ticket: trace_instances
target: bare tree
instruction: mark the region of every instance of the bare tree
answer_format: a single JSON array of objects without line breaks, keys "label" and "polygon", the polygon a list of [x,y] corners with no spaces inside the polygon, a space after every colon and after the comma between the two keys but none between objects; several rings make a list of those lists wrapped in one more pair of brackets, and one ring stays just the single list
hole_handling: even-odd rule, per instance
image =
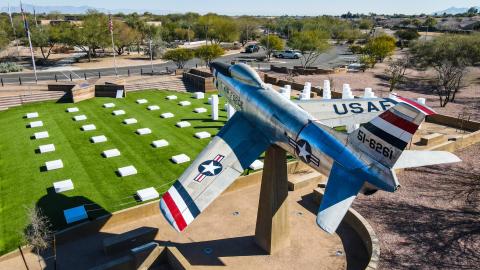
[{"label": "bare tree", "polygon": [[404,80],[406,71],[409,66],[410,66],[410,56],[406,56],[401,58],[392,60],[389,62],[387,67],[385,70],[386,75],[390,78],[388,80],[390,85],[389,91],[392,92],[399,83],[400,83]]},{"label": "bare tree", "polygon": [[50,247],[52,236],[51,226],[49,220],[42,212],[38,207],[34,206],[30,208],[26,208],[29,223],[24,232],[24,237],[27,243],[33,248],[37,255],[38,261],[41,269],[41,261],[40,252],[44,251]]},{"label": "bare tree", "polygon": [[464,78],[467,72],[466,65],[455,65],[448,61],[446,61],[441,65],[436,66],[433,68],[437,71],[435,80],[436,86],[435,90],[440,100],[440,106],[445,107],[450,101],[455,103],[455,97],[457,92],[465,86]]}]

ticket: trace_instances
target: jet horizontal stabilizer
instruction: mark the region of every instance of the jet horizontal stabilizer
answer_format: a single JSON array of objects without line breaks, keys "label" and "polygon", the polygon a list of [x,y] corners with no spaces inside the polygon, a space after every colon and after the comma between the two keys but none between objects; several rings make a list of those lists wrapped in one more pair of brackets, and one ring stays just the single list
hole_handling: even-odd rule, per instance
[{"label": "jet horizontal stabilizer", "polygon": [[407,168],[427,166],[434,165],[452,163],[459,162],[462,160],[452,153],[444,151],[426,151],[404,150],[401,155],[395,164],[393,168],[396,169],[402,169]]}]

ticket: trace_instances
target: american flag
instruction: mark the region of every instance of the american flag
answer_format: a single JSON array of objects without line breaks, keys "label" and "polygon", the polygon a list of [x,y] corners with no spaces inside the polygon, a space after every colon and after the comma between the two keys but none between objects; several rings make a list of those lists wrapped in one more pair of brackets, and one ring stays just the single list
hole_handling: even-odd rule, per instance
[{"label": "american flag", "polygon": [[113,33],[113,24],[112,17],[113,16],[109,15],[109,29],[110,33]]}]

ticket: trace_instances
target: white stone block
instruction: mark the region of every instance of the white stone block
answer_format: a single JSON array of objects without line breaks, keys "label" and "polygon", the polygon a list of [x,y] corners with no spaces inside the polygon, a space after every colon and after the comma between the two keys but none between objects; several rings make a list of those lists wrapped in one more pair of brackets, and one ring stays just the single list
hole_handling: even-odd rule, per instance
[{"label": "white stone block", "polygon": [[165,98],[168,100],[176,100],[177,98],[177,96],[175,95],[170,95]]},{"label": "white stone block", "polygon": [[173,114],[169,112],[161,114],[161,117],[164,118],[170,118],[174,117],[174,114]]},{"label": "white stone block", "polygon": [[179,105],[182,106],[187,106],[191,105],[191,102],[189,101],[183,101],[179,102]]},{"label": "white stone block", "polygon": [[187,155],[183,154],[179,154],[179,155],[174,156],[173,155],[171,159],[174,163],[179,164],[187,162],[191,161],[190,160],[190,159]]},{"label": "white stone block", "polygon": [[208,104],[211,105],[212,105],[212,97],[209,97],[208,100]]},{"label": "white stone block", "polygon": [[127,118],[129,119],[125,119],[124,118],[123,123],[127,125],[138,123],[138,121],[134,118]]},{"label": "white stone block", "polygon": [[204,99],[205,95],[205,93],[201,92],[195,92],[193,96],[195,99]]},{"label": "white stone block", "polygon": [[151,105],[146,108],[151,111],[159,110],[161,108],[157,105]]},{"label": "white stone block", "polygon": [[34,134],[34,138],[36,139],[40,139],[47,138],[49,137],[49,133],[46,131],[42,131],[44,132],[38,132]]},{"label": "white stone block", "polygon": [[39,152],[42,153],[52,152],[55,151],[55,147],[54,144],[46,144],[48,145],[43,145],[39,146]]},{"label": "white stone block", "polygon": [[182,122],[177,122],[176,125],[177,127],[182,128],[189,127],[192,125],[187,121],[180,121]]},{"label": "white stone block", "polygon": [[417,101],[419,104],[426,105],[426,99],[424,98],[417,98]]},{"label": "white stone block", "polygon": [[56,193],[59,193],[75,189],[73,183],[71,179],[68,179],[66,180],[55,182],[53,184],[54,189]]},{"label": "white stone block", "polygon": [[200,138],[198,139],[210,138],[211,136],[211,134],[205,131],[201,132],[199,132],[195,133],[195,137]]},{"label": "white stone block", "polygon": [[115,104],[113,103],[106,103],[102,106],[105,108],[111,108],[115,107]]},{"label": "white stone block", "polygon": [[88,219],[88,216],[86,211],[83,205],[81,206],[80,206],[64,210],[64,214],[66,221],[67,224],[83,220]]},{"label": "white stone block", "polygon": [[195,108],[194,111],[196,113],[203,113],[207,112],[207,109],[205,108]]},{"label": "white stone block", "polygon": [[116,110],[111,113],[116,116],[120,115],[124,115],[125,113],[125,111],[123,110]]},{"label": "white stone block", "polygon": [[159,148],[164,147],[169,145],[168,141],[167,141],[163,139],[159,140],[157,140],[152,142],[152,144],[155,148]]},{"label": "white stone block", "polygon": [[119,98],[123,98],[124,92],[124,90],[117,90],[116,93],[116,98],[118,99]]},{"label": "white stone block", "polygon": [[80,110],[76,107],[70,107],[72,108],[68,108],[65,110],[69,113],[77,112]]},{"label": "white stone block", "polygon": [[124,177],[137,174],[137,171],[135,167],[131,165],[130,166],[122,167],[118,169],[118,172],[121,177]]},{"label": "white stone block", "polygon": [[88,124],[90,125],[86,125],[82,126],[82,130],[85,131],[89,131],[96,130],[96,126],[93,124]]},{"label": "white stone block", "polygon": [[88,118],[84,115],[76,115],[78,116],[74,116],[73,119],[76,121],[83,121],[87,119]]},{"label": "white stone block", "polygon": [[291,85],[284,85],[284,88],[289,91],[291,92]]},{"label": "white stone block", "polygon": [[142,129],[137,129],[136,132],[138,135],[145,135],[150,134],[152,133],[151,129],[147,128],[140,128]]},{"label": "white stone block", "polygon": [[94,136],[90,138],[91,142],[93,143],[97,143],[106,142],[107,140],[106,136],[102,135],[98,136]]},{"label": "white stone block", "polygon": [[30,122],[29,127],[31,128],[42,127],[43,125],[43,121],[33,121],[35,122]]},{"label": "white stone block", "polygon": [[141,202],[145,201],[159,198],[159,193],[153,187],[149,187],[151,188],[148,188],[140,190],[137,191],[136,194],[140,200]]},{"label": "white stone block", "polygon": [[31,113],[27,113],[25,116],[25,118],[30,119],[34,118],[38,118],[39,116],[38,112],[33,112]]},{"label": "white stone block", "polygon": [[46,166],[47,171],[49,171],[57,169],[63,168],[63,164],[62,160],[58,159],[60,160],[49,161],[45,163],[45,168]]},{"label": "white stone block", "polygon": [[120,151],[117,149],[108,149],[110,150],[106,150],[102,152],[102,155],[106,158],[116,157],[121,155]]},{"label": "white stone block", "polygon": [[148,100],[144,99],[138,99],[136,102],[139,104],[144,104],[148,103]]},{"label": "white stone block", "polygon": [[248,167],[253,170],[258,170],[263,168],[264,164],[263,162],[259,160],[256,160]]},{"label": "white stone block", "polygon": [[212,120],[217,121],[219,117],[219,100],[218,95],[212,95],[211,97],[212,113],[211,118],[212,116]]}]

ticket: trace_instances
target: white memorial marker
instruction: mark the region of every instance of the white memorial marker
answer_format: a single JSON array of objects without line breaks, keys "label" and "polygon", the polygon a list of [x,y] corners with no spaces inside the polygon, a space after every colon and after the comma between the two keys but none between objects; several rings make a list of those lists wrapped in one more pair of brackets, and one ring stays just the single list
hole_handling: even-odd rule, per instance
[{"label": "white memorial marker", "polygon": [[152,144],[155,148],[159,148],[164,147],[169,145],[169,144],[166,140],[162,139],[161,140],[157,140],[152,142]]},{"label": "white memorial marker", "polygon": [[177,127],[182,128],[189,127],[192,125],[187,121],[180,121],[182,122],[177,122],[176,125]]},{"label": "white memorial marker", "polygon": [[228,119],[231,119],[235,113],[237,111],[234,108],[234,107],[229,104],[228,103],[227,110],[227,115]]},{"label": "white memorial marker", "polygon": [[125,111],[123,110],[116,110],[111,113],[116,116],[120,115],[124,115],[125,113]]},{"label": "white memorial marker", "polygon": [[44,153],[51,152],[55,151],[55,147],[54,144],[46,144],[48,145],[43,145],[39,146],[39,152],[43,154]]},{"label": "white memorial marker", "polygon": [[157,105],[151,105],[146,108],[151,111],[159,110],[161,108]]},{"label": "white memorial marker", "polygon": [[70,107],[72,108],[68,108],[65,110],[69,113],[77,112],[80,110],[76,107]]},{"label": "white memorial marker", "polygon": [[159,198],[159,193],[153,187],[149,187],[151,188],[148,188],[140,190],[137,191],[136,194],[140,200],[141,202],[145,201]]},{"label": "white memorial marker", "polygon": [[87,125],[82,126],[81,130],[82,129],[84,131],[89,131],[96,130],[96,126],[94,124],[91,124]]},{"label": "white memorial marker", "polygon": [[195,137],[200,138],[198,139],[210,138],[211,136],[211,134],[205,131],[201,132],[199,132],[195,133]]},{"label": "white memorial marker", "polygon": [[187,106],[191,105],[191,102],[189,101],[183,101],[179,102],[179,105],[182,106]]},{"label": "white memorial marker", "polygon": [[217,95],[212,95],[211,97],[212,103],[211,101],[212,109],[212,120],[217,121],[219,118],[219,100]]},{"label": "white memorial marker", "polygon": [[107,140],[106,136],[102,135],[98,136],[94,136],[90,138],[90,141],[93,143],[97,143],[106,142]]},{"label": "white memorial marker", "polygon": [[66,180],[55,182],[53,184],[54,189],[56,193],[59,193],[75,189],[73,183],[71,179],[68,179]]},{"label": "white memorial marker", "polygon": [[131,165],[130,166],[122,167],[118,169],[118,172],[121,177],[124,177],[137,174],[137,171],[135,167]]},{"label": "white memorial marker", "polygon": [[322,95],[323,99],[331,99],[331,94],[330,81],[328,80],[324,80],[323,91]]},{"label": "white memorial marker", "polygon": [[376,98],[375,94],[374,93],[372,88],[365,88],[364,95],[363,97],[366,98]]},{"label": "white memorial marker", "polygon": [[134,118],[127,118],[129,119],[125,119],[124,118],[123,123],[127,125],[138,123],[138,121]]},{"label": "white memorial marker", "polygon": [[41,127],[43,126],[43,122],[41,121],[33,121],[35,122],[30,122],[29,127],[32,128]]},{"label": "white memorial marker", "polygon": [[116,93],[116,98],[118,99],[119,98],[123,98],[124,92],[124,90],[117,90]]},{"label": "white memorial marker", "polygon": [[102,152],[102,155],[106,158],[116,157],[121,155],[120,151],[117,149],[108,149],[110,150],[106,150]]},{"label": "white memorial marker", "polygon": [[263,162],[259,160],[256,160],[248,167],[253,170],[258,170],[263,168],[264,164]]},{"label": "white memorial marker", "polygon": [[195,108],[194,111],[196,113],[203,113],[207,112],[207,109],[205,108]]},{"label": "white memorial marker", "polygon": [[173,114],[169,112],[161,114],[161,117],[164,118],[170,118],[174,117],[174,114]]},{"label": "white memorial marker", "polygon": [[115,104],[113,103],[106,103],[102,106],[105,108],[111,108],[115,107]]},{"label": "white memorial marker", "polygon": [[180,155],[172,156],[171,160],[176,164],[180,164],[182,163],[189,162],[190,160],[190,159],[187,155],[183,154],[178,154]]},{"label": "white memorial marker", "polygon": [[136,132],[138,135],[145,135],[150,134],[152,133],[151,129],[147,128],[140,128],[142,129],[137,129]]},{"label": "white memorial marker", "polygon": [[34,138],[36,139],[40,139],[47,138],[49,137],[49,133],[46,131],[42,131],[44,132],[38,132],[34,134]]},{"label": "white memorial marker", "polygon": [[424,98],[417,98],[417,101],[419,104],[426,105],[426,99]]},{"label": "white memorial marker", "polygon": [[39,116],[38,112],[33,112],[31,113],[27,113],[25,116],[25,118],[30,119],[34,118],[38,118]]},{"label": "white memorial marker", "polygon": [[87,119],[88,118],[84,115],[78,115],[73,117],[74,121],[83,121]]},{"label": "white memorial marker", "polygon": [[57,169],[63,168],[63,164],[62,160],[55,160],[53,161],[49,161],[45,163],[45,168],[46,166],[47,171],[49,171]]},{"label": "white memorial marker", "polygon": [[205,95],[203,92],[195,92],[193,96],[195,99],[204,99]]},{"label": "white memorial marker", "polygon": [[175,95],[170,95],[165,98],[168,100],[176,100],[177,98],[177,96]]},{"label": "white memorial marker", "polygon": [[148,103],[148,100],[144,99],[138,99],[136,102],[139,104],[143,104]]}]

